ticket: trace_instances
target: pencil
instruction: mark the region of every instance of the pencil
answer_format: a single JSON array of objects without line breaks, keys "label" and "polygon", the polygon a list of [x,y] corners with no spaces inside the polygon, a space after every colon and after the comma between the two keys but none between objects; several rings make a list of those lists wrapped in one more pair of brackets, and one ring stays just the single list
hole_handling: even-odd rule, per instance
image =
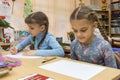
[{"label": "pencil", "polygon": [[42,61],[42,63],[45,63],[50,61],[56,59],[56,57],[53,57],[53,58]]}]

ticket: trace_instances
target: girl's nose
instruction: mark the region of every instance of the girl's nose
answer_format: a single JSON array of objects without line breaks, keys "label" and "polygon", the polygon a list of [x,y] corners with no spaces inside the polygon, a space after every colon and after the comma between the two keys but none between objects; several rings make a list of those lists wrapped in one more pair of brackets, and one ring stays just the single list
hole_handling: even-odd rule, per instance
[{"label": "girl's nose", "polygon": [[77,34],[78,37],[82,35],[79,31]]}]

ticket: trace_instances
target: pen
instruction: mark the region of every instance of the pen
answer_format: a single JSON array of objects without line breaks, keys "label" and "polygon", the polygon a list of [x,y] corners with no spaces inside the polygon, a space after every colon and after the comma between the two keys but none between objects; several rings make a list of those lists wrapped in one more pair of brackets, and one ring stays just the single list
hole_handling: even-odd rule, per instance
[{"label": "pen", "polygon": [[42,61],[42,63],[45,63],[52,60],[56,59],[56,57],[53,57],[53,58]]}]

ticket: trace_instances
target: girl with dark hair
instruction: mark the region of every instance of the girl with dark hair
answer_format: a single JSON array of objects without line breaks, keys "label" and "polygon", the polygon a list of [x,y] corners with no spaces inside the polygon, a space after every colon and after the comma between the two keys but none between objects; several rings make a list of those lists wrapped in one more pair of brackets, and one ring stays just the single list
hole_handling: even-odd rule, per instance
[{"label": "girl with dark hair", "polygon": [[71,44],[71,58],[74,59],[90,63],[106,66],[110,67],[117,68],[116,62],[114,57],[112,49],[110,43],[104,39],[102,39],[98,37],[95,35],[94,34],[94,29],[98,27],[99,29],[98,19],[96,15],[93,11],[93,10],[88,7],[84,5],[82,5],[80,6],[74,10],[70,17],[70,22],[72,26],[73,31],[76,38]]},{"label": "girl with dark hair", "polygon": [[12,47],[10,51],[11,51],[11,54],[15,54],[19,51],[23,49],[27,46],[31,44],[32,44],[32,46],[33,50],[31,50],[23,54],[24,55],[33,56],[37,55],[35,56],[64,56],[64,52],[62,48],[53,36],[52,34],[48,33],[48,29],[49,23],[47,16],[42,12],[38,11],[40,12],[31,13],[33,14],[28,15],[28,17],[26,17],[25,22],[28,26],[29,27],[29,31],[31,35],[28,36],[25,40],[20,43],[15,47]]}]

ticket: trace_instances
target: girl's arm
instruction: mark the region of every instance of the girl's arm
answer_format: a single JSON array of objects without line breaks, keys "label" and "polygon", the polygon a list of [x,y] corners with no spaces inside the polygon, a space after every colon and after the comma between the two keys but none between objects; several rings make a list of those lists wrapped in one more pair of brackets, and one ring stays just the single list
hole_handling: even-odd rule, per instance
[{"label": "girl's arm", "polygon": [[16,46],[19,51],[23,49],[30,44],[31,44],[31,43],[32,38],[30,34],[26,39],[21,42]]},{"label": "girl's arm", "polygon": [[46,42],[46,46],[47,44],[50,48],[51,46],[51,49],[40,50],[36,50],[36,55],[41,56],[64,56],[64,52],[61,46],[60,45],[53,36],[50,36],[48,40]]},{"label": "girl's arm", "polygon": [[78,59],[78,58],[76,54],[75,53],[75,45],[74,40],[71,44],[71,52],[70,50],[71,54],[71,59],[79,60]]},{"label": "girl's arm", "polygon": [[117,68],[117,66],[115,58],[111,47],[109,43],[107,41],[106,44],[103,48],[104,56],[104,57],[105,66],[116,68]]}]

